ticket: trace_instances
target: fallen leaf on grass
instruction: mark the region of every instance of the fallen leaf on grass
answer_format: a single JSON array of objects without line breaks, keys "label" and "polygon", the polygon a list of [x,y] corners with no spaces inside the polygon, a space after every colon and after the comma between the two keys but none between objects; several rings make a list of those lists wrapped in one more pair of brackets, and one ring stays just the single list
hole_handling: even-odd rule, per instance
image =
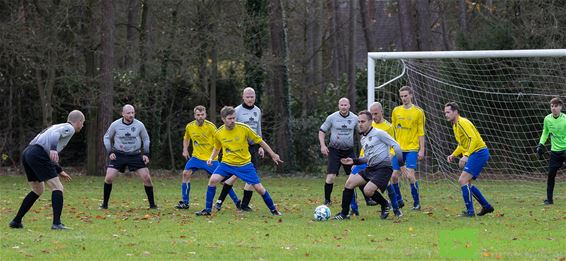
[{"label": "fallen leaf on grass", "polygon": [[485,250],[482,254],[482,256],[486,257],[490,257],[492,254],[490,252],[486,251]]}]

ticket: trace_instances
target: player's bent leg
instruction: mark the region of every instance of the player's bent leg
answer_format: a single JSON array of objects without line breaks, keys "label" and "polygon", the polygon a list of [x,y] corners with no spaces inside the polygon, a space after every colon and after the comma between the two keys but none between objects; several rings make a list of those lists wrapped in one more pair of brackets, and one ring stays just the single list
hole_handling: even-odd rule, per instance
[{"label": "player's bent leg", "polygon": [[412,210],[420,210],[421,208],[420,204],[419,189],[418,181],[417,181],[415,173],[415,169],[409,168],[407,168],[407,178],[409,179],[411,191],[412,196],[414,201]]},{"label": "player's bent leg", "polygon": [[19,229],[23,228],[22,220],[26,213],[30,210],[33,205],[37,200],[43,193],[44,189],[44,182],[31,181],[28,182],[30,186],[32,191],[29,192],[23,200],[17,213],[13,220],[9,223],[9,227]]},{"label": "player's bent leg", "polygon": [[385,219],[389,216],[390,206],[389,202],[382,195],[379,190],[380,189],[377,184],[372,181],[370,181],[365,185],[364,189],[364,193],[369,197],[370,197],[379,204],[380,204],[381,208],[380,218]]},{"label": "player's bent leg", "polygon": [[342,192],[341,212],[336,215],[333,219],[338,220],[349,219],[350,204],[354,196],[354,189],[359,186],[365,184],[366,182],[361,175],[349,175],[344,187],[343,194]]},{"label": "player's bent leg", "polygon": [[59,178],[55,177],[46,181],[47,185],[52,189],[52,195],[51,202],[52,200],[53,218],[52,228],[57,230],[62,229],[68,229],[61,222],[60,218],[62,213],[64,200],[63,195],[63,186]]},{"label": "player's bent leg", "polygon": [[189,207],[190,193],[191,184],[190,182],[193,171],[190,169],[186,170],[184,170],[182,174],[182,183],[181,187],[182,197],[182,201],[179,201],[178,205],[174,208],[181,209],[188,209]]},{"label": "player's bent leg", "polygon": [[[236,198],[237,201],[237,194],[236,196],[233,190],[233,186],[238,179],[236,175],[233,175],[229,177],[228,178],[223,176],[221,181],[223,184],[223,189],[214,205],[214,207],[217,211],[221,211],[222,205],[227,195],[229,194],[232,199]],[[237,208],[239,209],[238,205]],[[237,202],[236,205],[238,204]]]},{"label": "player's bent leg", "polygon": [[254,188],[253,186],[247,183],[245,183],[243,191],[243,197],[241,203],[241,210],[246,211],[253,211],[249,206],[249,201],[250,203],[253,194]]},{"label": "player's bent leg", "polygon": [[463,218],[464,217],[474,217],[475,215],[475,211],[473,205],[471,189],[470,182],[473,178],[471,174],[464,172],[462,172],[460,176],[458,181],[461,187],[462,194],[466,209],[466,211],[462,213]]},{"label": "player's bent leg", "polygon": [[142,169],[138,169],[135,171],[138,176],[143,180],[144,185],[144,189],[146,193],[148,200],[150,209],[157,209],[157,205],[155,203],[154,196],[153,185],[149,170],[148,168],[140,168]]},{"label": "player's bent leg", "polygon": [[212,174],[209,179],[208,186],[206,194],[205,207],[203,210],[195,213],[198,216],[206,216],[211,215],[212,207],[212,205],[216,190],[216,185],[222,181],[225,177],[219,174]]},{"label": "player's bent leg", "polygon": [[101,205],[100,204],[100,209],[108,209],[108,206],[110,195],[111,194],[113,181],[118,174],[119,170],[114,168],[107,168],[107,169],[104,181],[103,194],[103,201]]},{"label": "player's bent leg", "polygon": [[283,213],[279,212],[274,203],[269,193],[263,186],[261,183],[259,183],[251,185],[262,197],[266,205],[270,211],[272,215],[279,216],[283,215],[281,214]]},{"label": "player's bent leg", "polygon": [[324,204],[326,205],[330,205],[332,204],[331,197],[332,192],[335,179],[336,179],[337,174],[334,174],[330,173],[326,175],[324,191],[325,195],[325,200]]},{"label": "player's bent leg", "polygon": [[399,208],[403,208],[405,204],[404,203],[400,190],[399,178],[400,174],[400,170],[393,170],[392,176],[390,181],[391,183],[391,185],[394,190],[397,197],[397,201]]}]

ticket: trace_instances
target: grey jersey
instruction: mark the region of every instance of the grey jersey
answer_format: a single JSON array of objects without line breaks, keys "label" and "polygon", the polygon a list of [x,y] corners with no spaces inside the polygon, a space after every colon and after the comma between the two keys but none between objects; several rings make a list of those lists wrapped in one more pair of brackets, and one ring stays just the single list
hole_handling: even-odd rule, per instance
[{"label": "grey jersey", "polygon": [[347,116],[342,116],[339,111],[337,111],[327,117],[324,123],[320,126],[320,131],[327,133],[330,131],[330,138],[329,147],[337,149],[345,150],[350,149],[354,147],[354,134],[357,129],[357,117],[353,112],[349,112]]},{"label": "grey jersey", "polygon": [[141,121],[135,119],[129,124],[125,124],[122,117],[112,123],[104,136],[104,144],[108,153],[115,151],[130,153],[142,153],[141,148],[143,141],[143,154],[149,154],[150,150],[150,140],[146,129],[144,125]]},{"label": "grey jersey", "polygon": [[60,124],[57,124],[47,128],[37,135],[28,145],[39,145],[49,154],[49,150],[55,150],[59,153],[66,146],[73,135],[74,135],[75,131],[74,127],[69,123],[64,123]]},{"label": "grey jersey", "polygon": [[254,105],[253,108],[249,109],[245,107],[241,104],[235,108],[236,114],[236,121],[239,122],[243,123],[247,125],[253,130],[262,138],[261,123],[262,113],[260,108]]},{"label": "grey jersey", "polygon": [[364,157],[367,161],[369,167],[378,165],[382,165],[391,166],[391,161],[389,157],[390,148],[393,147],[396,155],[400,155],[402,161],[402,151],[400,145],[386,132],[382,130],[372,127],[367,134],[362,135],[361,141],[362,147],[364,151]]}]

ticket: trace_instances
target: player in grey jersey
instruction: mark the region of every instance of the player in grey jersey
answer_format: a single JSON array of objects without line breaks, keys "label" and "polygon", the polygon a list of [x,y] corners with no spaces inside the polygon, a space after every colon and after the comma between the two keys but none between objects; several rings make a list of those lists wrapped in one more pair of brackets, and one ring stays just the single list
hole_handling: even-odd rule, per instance
[{"label": "player in grey jersey", "polygon": [[392,174],[392,167],[389,153],[392,146],[401,166],[404,164],[401,147],[387,132],[371,127],[372,116],[370,112],[366,111],[360,111],[358,118],[358,125],[362,136],[361,143],[364,150],[364,158],[341,158],[342,164],[349,165],[355,164],[358,165],[367,163],[368,167],[359,173],[359,175],[350,175],[347,180],[345,186],[342,196],[342,211],[336,215],[335,220],[348,219],[349,207],[354,192],[354,188],[364,184],[364,194],[372,199],[381,205],[381,218],[384,219],[389,215],[389,204],[385,198],[379,193],[385,191]]},{"label": "player in grey jersey", "polygon": [[134,171],[143,181],[150,208],[155,210],[157,207],[154,201],[153,186],[149,170],[146,166],[149,162],[150,144],[150,140],[146,129],[143,123],[135,118],[135,110],[132,105],[126,104],[122,110],[122,117],[111,124],[104,136],[104,142],[110,161],[107,170],[104,182],[104,191],[103,202],[100,206],[101,209],[107,209],[112,187],[112,182],[119,172],[124,172],[127,166],[130,171]]},{"label": "player in grey jersey", "polygon": [[69,113],[66,123],[59,124],[51,126],[40,133],[31,141],[24,151],[22,157],[22,161],[29,184],[32,190],[24,199],[14,219],[9,223],[9,227],[14,228],[23,228],[22,219],[31,208],[37,199],[41,196],[44,191],[44,183],[48,184],[52,191],[53,223],[51,229],[56,230],[68,229],[60,220],[63,207],[63,186],[58,175],[69,182],[72,178],[66,173],[62,169],[59,165],[59,153],[66,146],[73,135],[81,130],[84,124],[85,118],[82,112],[75,110]]},{"label": "player in grey jersey", "polygon": [[[350,101],[346,98],[340,98],[338,106],[340,110],[328,116],[320,128],[318,136],[321,148],[321,153],[328,157],[327,174],[324,189],[325,200],[324,205],[331,205],[331,195],[335,179],[339,171],[341,165],[348,176],[351,172],[351,165],[342,165],[339,159],[348,157],[353,158],[357,155],[354,151],[354,135],[357,129],[357,116],[353,113],[349,111],[350,107]],[[325,135],[330,132],[329,146],[327,147],[325,143]],[[365,202],[369,205],[376,205],[368,197]]]}]

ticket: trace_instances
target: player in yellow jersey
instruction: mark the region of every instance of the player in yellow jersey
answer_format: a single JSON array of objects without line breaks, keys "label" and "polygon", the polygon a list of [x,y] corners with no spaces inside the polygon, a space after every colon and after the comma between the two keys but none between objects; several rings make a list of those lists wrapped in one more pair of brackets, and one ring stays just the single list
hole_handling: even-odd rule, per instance
[{"label": "player in yellow jersey", "polygon": [[[404,86],[400,88],[399,93],[402,103],[402,105],[395,107],[391,114],[392,123],[395,133],[395,139],[400,144],[407,169],[406,173],[410,183],[412,196],[414,201],[412,210],[421,210],[420,202],[418,182],[415,175],[415,171],[417,167],[417,159],[420,160],[424,159],[425,151],[425,122],[426,120],[424,112],[421,108],[413,104],[412,100],[414,92],[412,88],[408,86]],[[403,208],[404,202],[399,187],[399,178],[400,166],[393,157],[392,164],[394,169],[391,181],[397,195],[399,207]]]},{"label": "player in yellow jersey", "polygon": [[447,157],[447,160],[450,164],[457,156],[462,155],[459,161],[459,167],[464,169],[459,178],[463,197],[467,210],[462,213],[462,217],[475,217],[472,196],[483,206],[477,216],[482,216],[495,210],[488,202],[477,187],[471,184],[477,178],[489,159],[490,155],[486,145],[477,129],[468,119],[461,117],[458,104],[454,102],[448,102],[444,108],[444,113],[447,120],[452,123],[454,134],[458,145],[452,154]]},{"label": "player in yellow jersey", "polygon": [[[226,105],[221,111],[221,117],[224,124],[216,131],[214,141],[214,149],[208,161],[209,166],[217,156],[221,148],[223,153],[222,161],[211,176],[209,180],[206,196],[206,205],[204,210],[194,213],[198,216],[205,216],[211,214],[213,200],[216,190],[216,185],[224,179],[234,176],[253,186],[254,190],[260,194],[273,215],[282,215],[275,206],[270,195],[261,183],[254,166],[251,162],[251,155],[249,151],[249,141],[260,145],[271,157],[275,164],[283,163],[278,154],[273,151],[267,143],[247,125],[236,121],[235,108]],[[225,183],[222,193],[228,193],[236,179],[230,178]]]},{"label": "player in yellow jersey", "polygon": [[[182,174],[182,184],[181,188],[182,196],[182,201],[180,201],[176,207],[178,209],[188,209],[190,200],[191,177],[194,172],[201,169],[206,171],[210,175],[212,174],[218,165],[217,158],[214,158],[210,167],[206,162],[213,151],[214,143],[214,135],[217,129],[213,123],[207,120],[206,107],[199,105],[194,108],[194,117],[195,119],[186,125],[183,141],[183,150],[182,155],[187,161]],[[240,202],[237,196],[233,190],[230,190],[230,196],[236,205],[237,208],[240,208]],[[189,154],[188,147],[192,140],[192,156]]]}]

